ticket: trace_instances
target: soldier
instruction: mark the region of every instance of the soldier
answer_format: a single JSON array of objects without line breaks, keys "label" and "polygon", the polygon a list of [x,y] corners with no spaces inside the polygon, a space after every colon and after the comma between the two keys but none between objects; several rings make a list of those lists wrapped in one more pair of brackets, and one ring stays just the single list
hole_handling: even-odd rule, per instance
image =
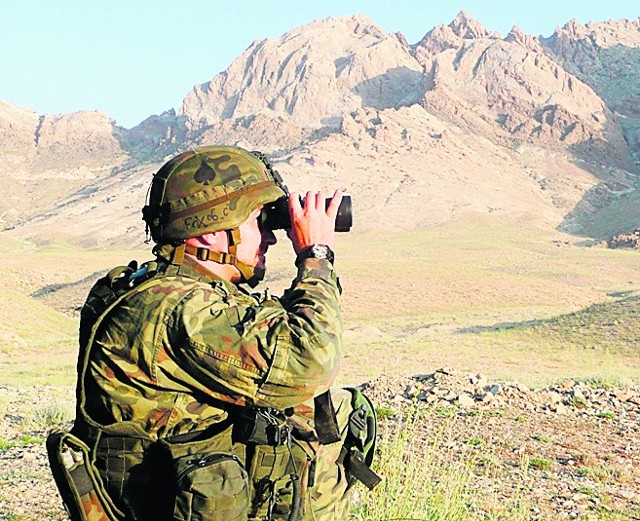
[{"label": "soldier", "polygon": [[[325,194],[309,191],[303,203],[297,193],[290,194],[262,154],[232,146],[205,146],[176,156],[155,173],[143,215],[154,243],[155,260],[114,269],[92,288],[81,314],[76,420],[72,433],[85,443],[97,474],[96,485],[113,518],[134,520],[341,519],[346,515],[349,493],[355,478],[372,487],[378,479],[369,469],[375,435],[375,417],[370,403],[358,390],[330,389],[339,365],[342,331],[339,299],[341,290],[334,266],[334,223],[343,194],[336,191],[325,209]],[[266,251],[277,239],[265,221],[263,206],[286,197],[291,225],[287,232],[296,257],[297,276],[281,298],[251,294],[237,285],[244,283],[252,287],[264,276]],[[91,519],[91,509],[105,506],[83,504],[86,519]]]}]

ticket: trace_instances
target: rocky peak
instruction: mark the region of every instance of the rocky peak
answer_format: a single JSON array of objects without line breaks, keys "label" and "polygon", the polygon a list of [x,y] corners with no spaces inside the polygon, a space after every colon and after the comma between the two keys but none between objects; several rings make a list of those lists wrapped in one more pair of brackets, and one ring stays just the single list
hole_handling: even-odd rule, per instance
[{"label": "rocky peak", "polygon": [[[588,34],[587,28],[576,19],[572,19],[564,25],[562,31],[568,36],[580,39],[584,37]],[[557,33],[560,30],[556,30]]]},{"label": "rocky peak", "polygon": [[571,20],[561,28],[557,28],[554,33],[548,40],[550,44],[555,41],[560,40],[576,41],[588,39],[594,44],[602,48],[610,48],[618,45],[633,48],[640,47],[640,18],[633,20],[625,19],[615,20],[611,20],[604,22],[590,22],[584,25],[574,19]]},{"label": "rocky peak", "polygon": [[506,41],[518,44],[527,49],[531,51],[536,52],[542,53],[543,49],[540,43],[538,38],[534,37],[523,32],[520,26],[514,25],[509,33],[505,39]]},{"label": "rocky peak", "polygon": [[[27,155],[35,150],[35,134],[39,124],[39,117],[34,111],[16,106],[8,102],[0,101],[0,160],[0,171],[4,170],[3,166],[7,163],[7,157],[16,154],[23,155]],[[12,165],[9,169],[15,168]]]},{"label": "rocky peak", "polygon": [[415,101],[420,92],[422,69],[399,38],[385,32],[371,20],[361,15],[347,17],[327,18],[293,30],[280,37],[255,42],[222,73],[216,76],[208,83],[196,86],[183,102],[179,115],[185,115],[189,130],[199,131],[228,119],[236,119],[260,113],[269,114],[272,118],[291,117],[301,127],[318,128],[361,106],[373,106],[379,108],[397,107]]},{"label": "rocky peak", "polygon": [[440,24],[427,33],[420,42],[415,45],[415,50],[417,55],[421,57],[435,55],[448,49],[460,47],[461,43],[461,39],[448,25]]},{"label": "rocky peak", "polygon": [[462,47],[465,40],[471,40],[485,38],[499,38],[500,36],[496,33],[492,33],[483,27],[479,22],[472,18],[465,11],[461,11],[452,22],[448,25],[441,24],[435,27],[425,35],[423,39],[414,46],[414,50],[418,59],[423,62],[430,57],[450,49]]},{"label": "rocky peak", "polygon": [[462,10],[449,25],[454,34],[459,37],[465,39],[469,39],[493,37],[494,35],[487,30],[482,24],[471,17],[466,11]]},{"label": "rocky peak", "polygon": [[102,111],[80,111],[68,114],[45,115],[40,117],[40,124],[36,133],[37,155],[34,167],[41,170],[69,168],[80,165],[92,168],[97,167],[112,166],[119,163],[125,159],[125,154],[114,134],[115,126],[115,121]]},{"label": "rocky peak", "polygon": [[633,20],[625,19],[615,20],[611,20],[607,22],[589,22],[586,27],[593,36],[597,45],[604,48],[609,48],[618,45],[631,48],[636,48],[640,47],[640,18]]}]

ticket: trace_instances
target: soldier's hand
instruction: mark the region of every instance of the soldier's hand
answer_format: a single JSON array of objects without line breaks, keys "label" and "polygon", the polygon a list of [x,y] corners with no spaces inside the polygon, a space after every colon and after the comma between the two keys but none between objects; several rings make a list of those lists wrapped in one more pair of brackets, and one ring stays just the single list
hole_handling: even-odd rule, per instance
[{"label": "soldier's hand", "polygon": [[335,221],[343,195],[340,190],[336,190],[327,208],[325,200],[331,195],[326,192],[307,192],[303,206],[300,199],[300,194],[295,192],[290,195],[288,200],[290,216],[292,225],[287,234],[291,240],[296,254],[305,248],[314,244],[324,244],[333,249],[335,240]]}]

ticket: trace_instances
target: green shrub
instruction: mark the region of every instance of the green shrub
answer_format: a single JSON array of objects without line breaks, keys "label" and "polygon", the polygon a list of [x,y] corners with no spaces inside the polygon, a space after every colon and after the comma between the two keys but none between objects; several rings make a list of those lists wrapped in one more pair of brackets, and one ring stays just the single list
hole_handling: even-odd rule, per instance
[{"label": "green shrub", "polygon": [[628,483],[633,480],[633,472],[627,467],[622,465],[608,464],[604,464],[602,465],[598,465],[586,466],[578,468],[576,472],[578,476],[587,477],[596,482],[609,484]]},{"label": "green shrub", "polygon": [[528,466],[536,470],[550,470],[552,466],[552,462],[544,458],[536,456],[534,456],[529,459]]},{"label": "green shrub", "polygon": [[579,380],[585,384],[594,389],[598,388],[606,390],[611,390],[617,388],[625,388],[630,386],[634,383],[628,378],[620,377],[616,375],[605,374],[607,375],[597,375]]},{"label": "green shrub", "polygon": [[386,418],[393,417],[396,415],[396,411],[393,409],[388,407],[376,406],[375,408],[376,416],[380,419]]},{"label": "green shrub", "polygon": [[2,437],[0,437],[0,451],[1,451],[7,450],[15,446],[15,442],[11,440],[8,440]]},{"label": "green shrub", "polygon": [[55,399],[40,404],[30,411],[24,422],[26,427],[37,431],[47,430],[53,426],[62,424],[71,420],[74,415],[74,410],[73,406],[66,402]]}]

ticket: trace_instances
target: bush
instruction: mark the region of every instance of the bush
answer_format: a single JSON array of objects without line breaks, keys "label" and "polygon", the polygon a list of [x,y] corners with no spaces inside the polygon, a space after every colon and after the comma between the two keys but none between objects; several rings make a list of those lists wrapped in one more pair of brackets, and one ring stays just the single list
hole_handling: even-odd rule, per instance
[{"label": "bush", "polygon": [[39,431],[46,430],[54,426],[68,422],[73,418],[74,414],[73,406],[69,405],[68,403],[57,400],[51,400],[37,406],[31,410],[25,421],[25,426],[33,430]]},{"label": "bush", "polygon": [[351,520],[370,521],[396,519],[461,521],[472,519],[467,502],[468,486],[472,473],[472,455],[462,459],[442,453],[439,442],[444,433],[440,433],[438,437],[427,442],[421,441],[417,434],[421,413],[415,410],[416,414],[401,416],[397,422],[385,422],[380,425],[380,439],[377,457],[374,468],[384,479],[373,492],[359,495],[355,498],[351,513]]}]

